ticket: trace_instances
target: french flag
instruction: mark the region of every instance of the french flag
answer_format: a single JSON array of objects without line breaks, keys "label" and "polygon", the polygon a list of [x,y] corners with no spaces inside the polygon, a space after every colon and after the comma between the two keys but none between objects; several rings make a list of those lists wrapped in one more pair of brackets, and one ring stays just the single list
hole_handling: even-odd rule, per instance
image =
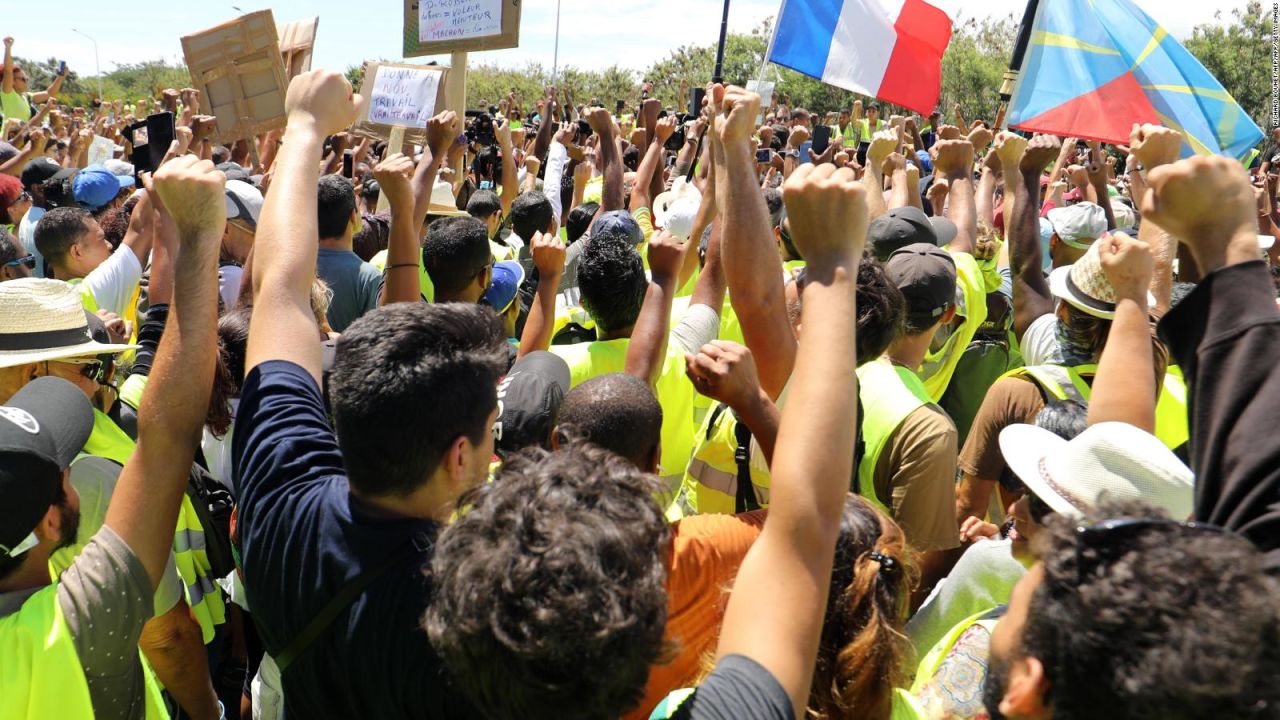
[{"label": "french flag", "polygon": [[952,19],[936,0],[783,0],[768,60],[835,86],[909,108],[926,115],[936,109],[941,87],[941,61],[952,35]]}]

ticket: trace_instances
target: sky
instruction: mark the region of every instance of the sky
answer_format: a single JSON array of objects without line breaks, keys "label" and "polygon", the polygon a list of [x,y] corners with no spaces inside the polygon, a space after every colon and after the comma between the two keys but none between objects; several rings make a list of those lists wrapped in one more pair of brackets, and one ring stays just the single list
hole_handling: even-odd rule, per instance
[{"label": "sky", "polygon": [[[270,8],[278,24],[318,15],[320,19],[313,66],[344,70],[367,59],[402,60],[403,0],[275,0],[201,0],[192,3],[169,0],[131,0],[122,4],[105,5],[97,0],[64,0],[53,18],[40,2],[5,0],[3,32],[16,38],[15,55],[37,58],[58,57],[83,76],[96,75],[93,39],[97,41],[98,60],[104,73],[121,64],[157,59],[181,61],[180,36],[219,24],[246,12]],[[723,4],[717,0],[524,0],[519,48],[469,54],[469,62],[518,67],[532,60],[550,68],[555,57],[557,4],[560,8],[559,64],[593,69],[616,65],[641,70],[680,46],[715,43],[718,35]],[[1231,8],[1244,5],[1244,0],[1206,2],[1199,0],[1134,0],[1177,38],[1186,37],[1195,25],[1212,21],[1217,8],[1228,18]],[[781,0],[732,0],[729,18],[730,32],[746,32],[777,12]],[[1019,18],[1026,0],[945,0],[964,17],[1002,16],[1014,12]],[[426,57],[409,61],[425,62],[434,58]]]}]

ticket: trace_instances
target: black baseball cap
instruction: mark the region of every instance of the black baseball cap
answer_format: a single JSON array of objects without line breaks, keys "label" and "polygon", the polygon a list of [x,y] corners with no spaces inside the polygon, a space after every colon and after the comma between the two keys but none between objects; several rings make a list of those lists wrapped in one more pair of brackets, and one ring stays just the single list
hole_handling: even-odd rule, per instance
[{"label": "black baseball cap", "polygon": [[535,445],[549,450],[551,434],[556,424],[560,407],[570,384],[570,372],[565,360],[549,352],[535,351],[518,360],[498,386],[499,413],[495,426],[495,449],[500,458]]},{"label": "black baseball cap", "polygon": [[88,439],[93,427],[93,413],[88,400],[82,391],[66,380],[52,377],[41,377],[30,382],[4,405],[0,406],[0,498],[0,554],[15,557],[31,547],[29,537],[54,502],[62,481],[62,471],[69,467]]},{"label": "black baseball cap", "polygon": [[936,247],[938,243],[937,233],[930,221],[923,211],[912,206],[892,209],[872,221],[868,229],[868,242],[875,257],[882,262],[887,261],[894,251],[913,244],[926,243]]},{"label": "black baseball cap", "polygon": [[[906,313],[909,317],[923,321],[935,322],[954,302],[957,280],[956,264],[950,254],[929,243],[918,243],[894,250],[885,266],[886,274],[902,293],[906,301]],[[920,326],[926,322],[914,323]]]},{"label": "black baseball cap", "polygon": [[64,168],[52,159],[45,157],[39,157],[28,162],[23,168],[21,175],[21,180],[24,188],[29,189],[53,179],[62,180],[70,177],[76,173],[76,168]]}]

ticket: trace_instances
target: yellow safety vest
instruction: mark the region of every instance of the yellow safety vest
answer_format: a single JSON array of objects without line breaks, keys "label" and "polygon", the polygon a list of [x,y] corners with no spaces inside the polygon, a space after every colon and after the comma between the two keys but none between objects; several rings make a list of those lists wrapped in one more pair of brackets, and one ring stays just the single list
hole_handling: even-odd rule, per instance
[{"label": "yellow safety vest", "polygon": [[[1167,369],[1157,402],[1155,435],[1170,449],[1177,449],[1189,441],[1189,426],[1187,416],[1187,390],[1181,370],[1177,365],[1170,365]],[[1031,379],[1051,397],[1058,400],[1072,400],[1087,406],[1091,395],[1091,387],[1083,377],[1096,374],[1097,365],[1083,365],[1071,367],[1056,365],[1041,365],[1018,368],[1001,377],[1023,377]]]},{"label": "yellow safety vest", "polygon": [[926,390],[934,402],[938,402],[943,396],[966,349],[987,317],[986,284],[982,270],[973,256],[968,253],[950,253],[956,264],[957,276],[957,287],[961,294],[957,315],[966,318],[938,350],[928,352],[920,371]]},{"label": "yellow safety vest", "polygon": [[[686,376],[683,353],[669,351],[655,388],[663,413],[661,436],[660,476],[667,488],[658,499],[663,508],[669,506],[680,488],[694,444],[693,399],[696,394]],[[569,345],[552,346],[551,351],[566,361],[571,373],[571,389],[591,378],[604,374],[624,372],[629,339],[624,338]]]},{"label": "yellow safety vest", "polygon": [[933,402],[920,378],[911,370],[895,365],[886,356],[866,363],[857,369],[859,396],[862,405],[861,426],[865,451],[858,468],[858,489],[861,495],[891,515],[891,511],[877,495],[874,483],[875,468],[889,438],[908,416],[916,410]]},{"label": "yellow safety vest", "polygon": [[[189,497],[184,494],[175,530],[173,549],[177,571],[184,584],[187,601],[202,630],[203,640],[206,644],[213,640],[215,626],[225,623],[225,604],[211,576],[212,568],[207,555],[204,530]],[[93,430],[83,450],[84,454],[106,458],[124,466],[135,448],[135,442],[106,415],[95,409],[95,420]]]},{"label": "yellow safety vest", "polygon": [[[92,720],[95,716],[84,671],[57,597],[57,583],[35,592],[15,613],[0,619],[0,654],[5,659],[0,667],[0,720],[44,720],[50,718],[70,720]],[[169,717],[158,685],[147,663],[142,659],[143,665],[146,719],[153,720]]]},{"label": "yellow safety vest", "polygon": [[989,633],[993,631],[1003,611],[1003,607],[983,611],[963,620],[954,627],[926,653],[918,667],[911,691],[912,695],[918,695],[932,679],[943,662],[961,636],[970,628],[977,625],[986,629]]},{"label": "yellow safety vest", "polygon": [[[123,308],[124,312],[122,318],[131,324],[132,330],[128,343],[136,345],[137,339],[138,325],[136,321],[136,310],[138,301],[140,297],[140,285],[135,285],[134,290],[127,307]],[[83,308],[92,314],[96,314],[100,307],[90,288],[85,285],[82,278],[76,278],[65,281],[77,288],[80,294]],[[126,350],[120,354],[122,361],[130,364],[136,356],[136,350]]]},{"label": "yellow safety vest", "polygon": [[[434,286],[425,268],[422,252],[418,252],[418,267],[420,290],[420,294],[429,302],[434,302]],[[378,271],[385,274],[388,251],[383,250],[373,256],[369,261]]]},{"label": "yellow safety vest", "polygon": [[855,121],[860,131],[859,141],[869,143],[875,133],[884,129],[887,123],[882,119],[878,119],[874,130],[871,129],[869,118],[865,118]]},{"label": "yellow safety vest", "polygon": [[[740,422],[734,413],[724,404],[720,404],[706,418],[698,433],[695,448],[688,465],[677,501],[682,515],[719,513],[732,514],[737,512],[739,445],[737,434]],[[755,497],[761,508],[768,507],[771,482],[771,472],[750,465],[750,447],[746,447],[742,461],[748,464]]]}]

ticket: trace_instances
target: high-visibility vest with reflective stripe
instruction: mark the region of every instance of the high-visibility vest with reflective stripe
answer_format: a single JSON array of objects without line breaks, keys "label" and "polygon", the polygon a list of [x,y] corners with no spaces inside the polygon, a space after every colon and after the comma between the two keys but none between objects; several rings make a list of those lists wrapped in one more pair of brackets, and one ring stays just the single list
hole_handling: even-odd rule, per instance
[{"label": "high-visibility vest with reflective stripe", "polygon": [[84,284],[81,278],[75,278],[65,281],[69,284],[75,287],[80,294],[83,308],[89,312],[96,314],[99,309],[96,299],[89,287]]},{"label": "high-visibility vest with reflective stripe", "polygon": [[[189,497],[184,494],[180,508],[175,532],[173,549],[177,571],[185,586],[187,601],[202,630],[203,639],[206,644],[213,639],[215,626],[225,623],[225,604],[211,577],[211,566],[206,550],[204,530]],[[95,409],[95,424],[83,453],[106,458],[122,465],[126,464],[135,446],[134,441],[107,416]]]},{"label": "high-visibility vest with reflective stripe", "polygon": [[963,620],[955,626],[932,648],[928,650],[918,667],[911,690],[912,694],[918,695],[932,679],[943,662],[961,636],[974,625],[981,626],[991,633],[1005,610],[1004,605],[997,608],[983,611]]},{"label": "high-visibility vest with reflective stripe", "polygon": [[[1166,371],[1163,383],[1157,400],[1155,436],[1169,449],[1177,449],[1189,441],[1189,426],[1187,416],[1187,390],[1181,370],[1177,365],[1170,365]],[[1032,380],[1055,400],[1072,400],[1087,406],[1091,395],[1091,387],[1083,377],[1096,374],[1097,365],[1090,364],[1071,367],[1056,365],[1043,365],[1018,368],[1001,377],[1025,377]]]},{"label": "high-visibility vest with reflective stripe", "polygon": [[[140,294],[140,285],[135,285],[130,300],[121,317],[131,324],[132,329],[128,344],[136,344],[138,327],[136,320],[136,309]],[[99,311],[100,307],[90,288],[84,284],[82,278],[74,278],[66,282],[76,287],[80,294],[83,308],[94,315]],[[136,354],[136,350],[126,350],[121,353],[121,359],[126,362],[131,363]]]},{"label": "high-visibility vest with reflective stripe", "polygon": [[[660,476],[666,488],[658,500],[663,507],[669,506],[679,490],[694,446],[693,403],[694,390],[684,373],[684,356],[669,351],[655,388],[662,410]],[[564,360],[569,367],[571,376],[571,388],[599,375],[624,372],[629,339],[622,338],[570,345],[554,345],[549,349]]]},{"label": "high-visibility vest with reflective stripe", "polygon": [[951,334],[940,349],[928,352],[920,370],[920,375],[927,391],[934,402],[938,402],[943,396],[966,349],[987,317],[986,286],[980,266],[970,253],[956,252],[951,255],[956,264],[957,278],[957,315],[966,318]]},{"label": "high-visibility vest with reflective stripe", "polygon": [[886,356],[865,364],[857,368],[859,395],[862,406],[861,426],[865,445],[865,453],[858,467],[858,489],[860,494],[883,510],[890,512],[883,500],[877,497],[874,480],[876,466],[889,438],[908,416],[917,409],[933,402],[919,377],[908,368],[896,366]]},{"label": "high-visibility vest with reflective stripe", "polygon": [[[738,464],[736,454],[739,448],[736,433],[740,421],[727,406],[721,405],[708,415],[697,436],[697,442],[685,474],[679,499],[683,514],[735,514],[738,488]],[[768,506],[771,481],[771,472],[751,465],[747,457],[755,497],[761,508]]]},{"label": "high-visibility vest with reflective stripe", "polygon": [[[57,597],[58,585],[54,583],[36,592],[15,612],[0,619],[0,656],[4,657],[0,669],[0,720],[44,720],[50,718],[62,720],[92,720],[95,716],[83,667]],[[139,655],[143,666],[146,720],[158,720],[169,717],[158,685],[148,665]],[[108,623],[110,618],[96,618]]]}]

